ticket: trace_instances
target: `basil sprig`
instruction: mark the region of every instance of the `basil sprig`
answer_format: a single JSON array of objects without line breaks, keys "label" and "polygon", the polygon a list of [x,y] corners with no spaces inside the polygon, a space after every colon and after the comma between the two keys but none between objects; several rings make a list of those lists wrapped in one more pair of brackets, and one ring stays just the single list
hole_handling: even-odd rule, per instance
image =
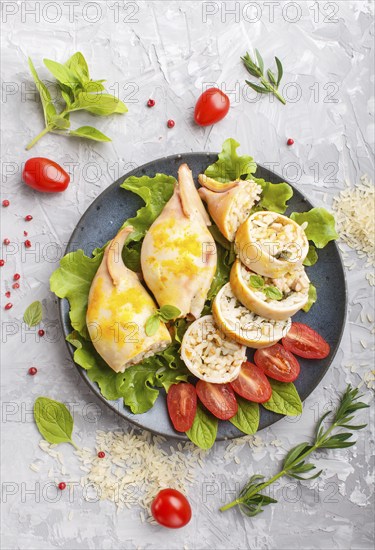
[{"label": "basil sprig", "polygon": [[283,293],[276,287],[271,285],[265,285],[264,278],[259,275],[251,275],[249,281],[250,286],[263,292],[268,299],[280,301],[283,297]]},{"label": "basil sprig", "polygon": [[170,305],[163,306],[147,319],[145,326],[145,332],[147,336],[153,336],[157,331],[159,327],[161,321],[166,322],[177,318],[181,313],[181,312],[177,307]]},{"label": "basil sprig", "polygon": [[111,141],[111,139],[94,127],[85,125],[70,131],[70,113],[83,110],[98,116],[106,116],[116,113],[122,114],[127,112],[127,107],[121,100],[110,94],[102,92],[106,89],[103,85],[104,80],[91,80],[88,65],[82,53],[76,52],[64,65],[52,60],[44,59],[44,64],[57,80],[57,86],[60,93],[59,102],[65,102],[65,106],[62,111],[58,112],[47,87],[39,77],[31,59],[28,60],[31,73],[40,95],[43,108],[45,123],[45,127],[26,147],[27,151],[41,138],[49,132],[61,135],[82,137],[97,141]]}]

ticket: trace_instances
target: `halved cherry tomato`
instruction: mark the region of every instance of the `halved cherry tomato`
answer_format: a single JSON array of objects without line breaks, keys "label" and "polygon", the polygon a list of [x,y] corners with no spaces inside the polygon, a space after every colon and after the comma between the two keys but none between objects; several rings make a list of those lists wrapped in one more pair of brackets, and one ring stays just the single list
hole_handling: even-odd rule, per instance
[{"label": "halved cherry tomato", "polygon": [[255,364],[260,368],[261,368],[265,375],[276,380],[283,382],[292,382],[298,378],[300,371],[300,366],[296,358],[280,344],[276,344],[267,348],[259,349],[255,352],[254,359]]},{"label": "halved cherry tomato", "polygon": [[196,123],[201,126],[206,126],[214,124],[223,119],[228,112],[230,104],[229,97],[218,88],[210,88],[201,94],[197,101],[195,108],[194,117]]},{"label": "halved cherry tomato", "polygon": [[328,356],[330,352],[330,346],[318,333],[305,324],[293,322],[290,330],[287,334],[286,337],[282,338],[282,343],[285,349],[293,353],[298,356],[309,359],[322,359]]},{"label": "halved cherry tomato", "polygon": [[234,392],[229,384],[221,384],[211,383],[201,380],[199,380],[196,386],[196,390],[198,397],[205,407],[216,417],[223,420],[226,420],[233,417],[237,412],[238,406]]},{"label": "halved cherry tomato", "polygon": [[26,160],[22,175],[24,182],[30,187],[38,191],[51,193],[64,191],[68,186],[70,181],[70,176],[59,164],[49,159],[41,157],[37,157]]},{"label": "halved cherry tomato", "polygon": [[180,528],[186,525],[190,521],[192,514],[191,507],[185,496],[177,490],[168,488],[159,491],[152,503],[151,508],[152,515],[157,522],[162,525],[169,528]]},{"label": "halved cherry tomato", "polygon": [[247,361],[242,364],[240,373],[237,379],[236,379],[230,383],[235,392],[242,397],[250,401],[261,403],[268,401],[271,397],[272,393],[272,389],[267,378],[261,369],[254,364]]},{"label": "halved cherry tomato", "polygon": [[183,382],[177,384],[173,384],[170,388],[167,395],[167,405],[170,418],[176,431],[185,432],[191,428],[195,417],[197,405],[197,396],[195,388],[192,384]]}]

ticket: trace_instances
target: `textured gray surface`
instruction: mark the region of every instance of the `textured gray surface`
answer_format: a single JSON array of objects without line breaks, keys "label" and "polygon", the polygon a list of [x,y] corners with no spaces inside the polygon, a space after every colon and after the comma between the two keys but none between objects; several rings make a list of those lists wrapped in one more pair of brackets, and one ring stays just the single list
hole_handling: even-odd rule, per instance
[{"label": "textured gray surface", "polygon": [[[373,323],[373,291],[364,277],[368,271],[351,251],[344,262],[357,265],[348,271],[349,311],[342,347],[322,383],[306,401],[302,418],[284,420],[264,432],[249,445],[235,447],[240,465],[227,456],[225,441],[214,446],[188,493],[195,512],[191,524],[181,531],[169,532],[140,522],[137,508],[117,515],[111,502],[85,502],[79,490],[70,503],[67,490],[56,501],[54,491],[48,492],[48,471],[54,462],[38,448],[39,437],[30,414],[35,397],[44,393],[70,404],[74,412],[78,444],[94,447],[94,430],[124,427],[124,422],[105,410],[79,377],[60,336],[57,305],[48,288],[48,280],[80,216],[96,196],[122,173],[151,159],[183,151],[218,150],[224,138],[234,136],[257,161],[284,175],[319,205],[329,205],[347,180],[353,185],[363,173],[373,174],[374,109],[372,60],[373,50],[372,5],[368,2],[321,2],[319,13],[314,2],[274,2],[274,17],[268,2],[207,3],[159,2],[120,2],[44,3],[26,3],[2,2],[2,76],[3,86],[2,125],[2,197],[11,200],[11,207],[2,210],[1,238],[8,237],[17,244],[2,253],[8,263],[2,268],[2,304],[12,300],[14,308],[2,314],[2,547],[8,549],[163,548],[273,548],[373,548],[372,470],[373,434],[369,428],[360,433],[357,447],[324,455],[317,461],[326,471],[320,480],[310,484],[281,483],[276,492],[280,503],[251,521],[232,511],[220,516],[216,510],[232,490],[252,472],[274,474],[286,448],[309,437],[316,417],[330,401],[335,401],[348,381],[367,390],[373,358]],[[45,138],[27,154],[22,148],[42,128],[40,105],[33,100],[31,79],[26,67],[29,54],[40,71],[44,56],[62,61],[79,48],[86,56],[95,78],[104,78],[129,106],[128,115],[94,120],[114,140],[103,145],[51,136]],[[238,57],[256,45],[269,64],[275,52],[283,61],[290,100],[286,108],[266,97],[256,101],[243,84],[245,74]],[[22,161],[36,155],[56,158],[72,175],[72,183],[63,195],[43,196],[25,189],[20,180]],[[233,105],[229,114],[219,125],[204,129],[194,126],[191,119],[195,100],[206,83],[216,83],[229,93]],[[20,320],[27,304],[37,299],[43,300],[47,336],[39,340],[34,331],[26,331]],[[77,478],[80,472],[69,447],[61,447],[68,466],[66,479]],[[21,288],[7,300],[4,295],[15,272],[21,273]],[[22,244],[24,229],[35,246],[25,254]],[[40,370],[36,378],[27,377],[27,369],[34,364]],[[151,95],[158,104],[150,111],[144,104]],[[166,128],[166,119],[174,118],[177,124],[172,131]],[[291,149],[285,146],[287,136],[297,141]],[[29,470],[32,461],[41,465],[38,473]],[[22,220],[26,213],[35,217],[28,225]],[[78,127],[88,118],[76,116]],[[370,421],[370,412],[363,412],[364,420]]]}]

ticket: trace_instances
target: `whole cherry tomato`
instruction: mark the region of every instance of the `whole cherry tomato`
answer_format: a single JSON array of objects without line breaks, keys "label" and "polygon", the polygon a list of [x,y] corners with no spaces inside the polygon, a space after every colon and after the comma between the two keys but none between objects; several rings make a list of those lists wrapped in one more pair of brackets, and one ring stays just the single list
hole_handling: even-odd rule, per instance
[{"label": "whole cherry tomato", "polygon": [[183,494],[177,490],[168,488],[159,491],[152,503],[151,507],[151,511],[154,518],[158,523],[166,527],[175,529],[183,527],[190,521],[192,514],[191,508],[189,502]]},{"label": "whole cherry tomato", "polygon": [[223,119],[228,112],[230,104],[229,97],[218,88],[210,88],[201,94],[197,101],[194,114],[194,118],[196,123],[201,126],[206,126],[214,124]]},{"label": "whole cherry tomato", "polygon": [[30,187],[38,191],[43,192],[51,193],[64,191],[68,187],[70,180],[69,174],[57,163],[49,159],[41,157],[36,157],[27,160],[24,167],[22,175],[24,182]]}]

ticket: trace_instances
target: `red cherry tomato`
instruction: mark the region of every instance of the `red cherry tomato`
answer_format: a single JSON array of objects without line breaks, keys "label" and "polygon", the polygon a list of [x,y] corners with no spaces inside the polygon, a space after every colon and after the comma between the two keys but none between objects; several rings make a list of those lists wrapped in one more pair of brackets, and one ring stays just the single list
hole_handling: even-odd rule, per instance
[{"label": "red cherry tomato", "polygon": [[196,390],[198,397],[205,407],[216,417],[220,419],[225,420],[232,418],[237,412],[238,406],[234,392],[229,384],[219,384],[211,383],[201,380],[199,380],[196,386]]},{"label": "red cherry tomato", "polygon": [[55,162],[46,158],[40,157],[36,157],[27,160],[24,167],[22,176],[25,183],[30,187],[38,191],[43,192],[51,193],[64,191],[68,187],[70,180],[69,174],[59,165]]},{"label": "red cherry tomato", "polygon": [[236,379],[230,383],[235,392],[242,397],[250,401],[261,403],[268,401],[272,394],[272,389],[268,380],[262,370],[254,364],[247,361],[242,364],[240,373],[237,379]]},{"label": "red cherry tomato", "polygon": [[194,117],[196,123],[201,126],[206,126],[214,124],[223,119],[228,112],[230,104],[229,97],[218,88],[210,88],[201,94],[197,101],[195,108]]},{"label": "red cherry tomato", "polygon": [[154,518],[158,523],[166,527],[175,529],[183,527],[190,521],[192,514],[191,508],[189,502],[183,494],[177,490],[168,488],[160,491],[156,496],[151,505],[151,511]]},{"label": "red cherry tomato", "polygon": [[259,349],[255,352],[254,359],[255,364],[263,371],[266,376],[282,382],[293,382],[299,376],[300,370],[300,366],[296,358],[280,344],[276,344],[267,348]]},{"label": "red cherry tomato", "polygon": [[330,352],[330,346],[318,333],[305,324],[294,322],[288,334],[282,339],[282,343],[285,349],[293,353],[298,356],[309,359],[322,359],[328,356]]},{"label": "red cherry tomato", "polygon": [[195,387],[189,383],[181,382],[183,383],[173,384],[170,388],[167,395],[167,405],[170,418],[176,431],[185,432],[191,428],[195,417],[197,405],[197,397]]}]

